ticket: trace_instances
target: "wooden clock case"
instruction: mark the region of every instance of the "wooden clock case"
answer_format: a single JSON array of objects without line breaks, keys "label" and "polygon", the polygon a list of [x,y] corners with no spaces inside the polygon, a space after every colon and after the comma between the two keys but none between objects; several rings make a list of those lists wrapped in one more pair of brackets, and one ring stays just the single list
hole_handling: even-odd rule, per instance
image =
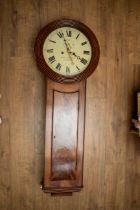
[{"label": "wooden clock case", "polygon": [[[46,78],[46,109],[45,132],[45,158],[44,175],[43,184],[42,188],[44,192],[50,193],[53,195],[71,195],[73,192],[80,191],[83,186],[83,169],[84,147],[84,138],[85,116],[86,88],[86,78],[92,74],[96,67],[98,63],[99,59],[99,45],[97,40],[95,36],[91,30],[86,26],[84,24],[74,20],[66,19],[61,19],[50,23],[40,31],[36,39],[35,46],[35,53],[37,64],[40,70],[45,74]],[[59,74],[51,70],[49,66],[46,63],[43,57],[43,51],[42,51],[44,42],[47,36],[54,30],[61,27],[67,27],[65,26],[73,27],[79,30],[86,35],[90,42],[92,47],[92,57],[90,63],[86,69],[78,75],[72,76],[67,77]]]}]

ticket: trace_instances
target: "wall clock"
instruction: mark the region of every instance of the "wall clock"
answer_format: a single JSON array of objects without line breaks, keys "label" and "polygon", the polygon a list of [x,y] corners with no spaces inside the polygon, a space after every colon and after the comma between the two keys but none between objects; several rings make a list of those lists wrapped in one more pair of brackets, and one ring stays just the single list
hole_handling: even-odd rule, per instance
[{"label": "wall clock", "polygon": [[44,168],[43,191],[53,194],[72,194],[72,192],[80,191],[83,186],[83,165],[84,143],[85,112],[86,88],[86,80],[93,72],[96,68],[99,60],[99,44],[93,32],[85,25],[79,21],[68,19],[61,19],[50,23],[41,30],[38,35],[35,42],[35,54],[38,67],[43,72],[46,77],[46,109],[45,132],[45,164]]}]

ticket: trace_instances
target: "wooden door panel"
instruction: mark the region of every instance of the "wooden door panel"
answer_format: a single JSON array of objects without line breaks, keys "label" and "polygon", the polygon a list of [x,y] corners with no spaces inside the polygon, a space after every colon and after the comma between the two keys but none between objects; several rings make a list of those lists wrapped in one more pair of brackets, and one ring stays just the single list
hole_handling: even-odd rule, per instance
[{"label": "wooden door panel", "polygon": [[78,92],[70,93],[66,93],[55,91],[54,91],[53,122],[52,143],[52,161],[51,180],[74,180],[76,177],[76,164],[77,166],[76,160],[77,150],[76,152],[77,144],[77,135],[78,113],[78,108],[79,94]]},{"label": "wooden door panel", "polygon": [[84,81],[78,83],[66,85],[64,84],[59,84],[47,79],[46,96],[46,127],[45,150],[45,167],[43,188],[44,192],[56,193],[61,192],[71,192],[78,191],[82,188],[83,184],[83,158],[84,146],[83,148],[84,140],[85,104],[85,90],[86,82]]}]

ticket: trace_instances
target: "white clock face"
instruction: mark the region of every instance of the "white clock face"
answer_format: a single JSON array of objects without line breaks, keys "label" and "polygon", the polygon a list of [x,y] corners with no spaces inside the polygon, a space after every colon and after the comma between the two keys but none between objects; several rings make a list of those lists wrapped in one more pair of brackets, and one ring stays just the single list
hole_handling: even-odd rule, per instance
[{"label": "white clock face", "polygon": [[51,32],[45,40],[43,47],[43,56],[47,64],[51,69],[59,74],[66,76],[73,76],[78,74],[82,72],[86,69],[90,62],[92,54],[92,50],[91,45],[87,37],[80,31],[74,28],[70,27],[61,27]]}]

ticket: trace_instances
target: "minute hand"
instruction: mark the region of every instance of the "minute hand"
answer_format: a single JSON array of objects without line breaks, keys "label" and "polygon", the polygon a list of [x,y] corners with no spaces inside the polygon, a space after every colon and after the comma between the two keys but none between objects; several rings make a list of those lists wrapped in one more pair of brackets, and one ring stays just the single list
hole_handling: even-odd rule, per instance
[{"label": "minute hand", "polygon": [[72,64],[74,64],[70,53],[70,48],[69,50],[68,44],[65,38],[64,39],[64,35],[63,34],[63,38],[67,51],[68,54]]}]

